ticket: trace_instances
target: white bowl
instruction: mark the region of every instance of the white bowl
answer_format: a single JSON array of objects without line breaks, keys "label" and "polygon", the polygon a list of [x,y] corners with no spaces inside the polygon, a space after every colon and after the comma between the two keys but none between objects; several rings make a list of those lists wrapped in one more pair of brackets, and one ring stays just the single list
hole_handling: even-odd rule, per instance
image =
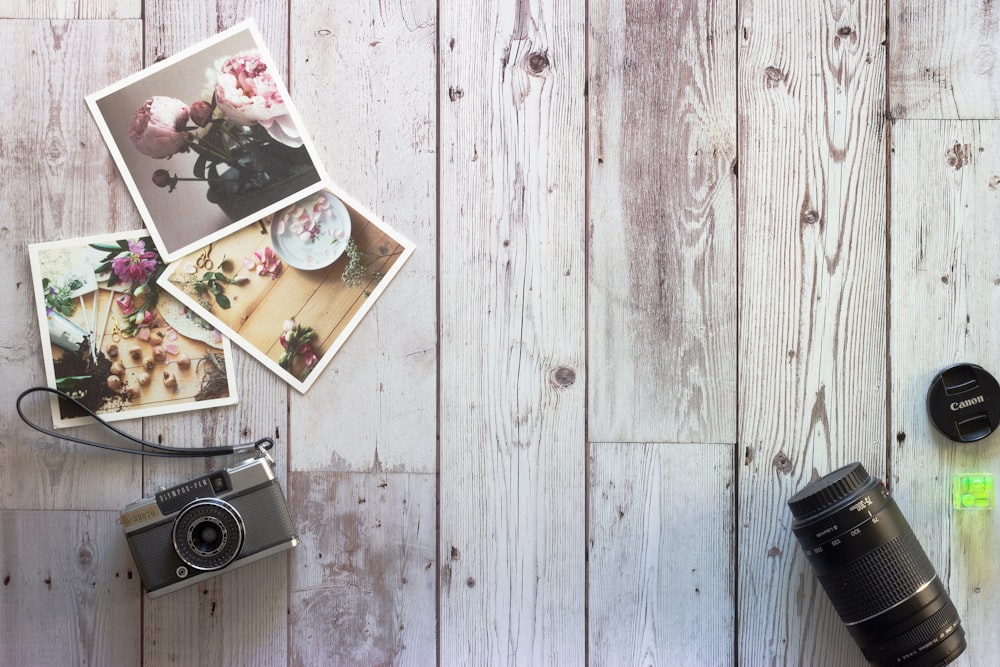
[{"label": "white bowl", "polygon": [[351,222],[348,210],[338,198],[326,191],[321,191],[273,214],[270,226],[270,237],[274,252],[288,265],[301,270],[317,270],[331,265],[343,254],[350,238]]}]

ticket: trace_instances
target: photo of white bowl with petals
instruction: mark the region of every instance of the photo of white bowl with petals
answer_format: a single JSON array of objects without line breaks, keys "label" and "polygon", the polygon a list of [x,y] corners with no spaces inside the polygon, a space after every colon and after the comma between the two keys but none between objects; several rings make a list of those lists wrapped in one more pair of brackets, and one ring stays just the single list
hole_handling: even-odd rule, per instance
[{"label": "photo of white bowl with petals", "polygon": [[303,270],[317,270],[331,265],[344,253],[350,240],[351,222],[348,210],[338,198],[329,192],[321,191],[273,214],[270,226],[270,236],[274,252],[291,267]]}]

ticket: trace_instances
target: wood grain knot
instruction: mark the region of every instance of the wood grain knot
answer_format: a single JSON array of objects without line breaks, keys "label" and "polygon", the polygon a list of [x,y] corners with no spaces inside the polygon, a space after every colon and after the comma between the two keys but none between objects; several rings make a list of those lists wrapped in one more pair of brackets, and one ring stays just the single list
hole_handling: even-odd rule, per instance
[{"label": "wood grain knot", "polygon": [[792,462],[785,453],[780,452],[773,457],[772,463],[779,472],[786,473],[790,472],[792,468]]},{"label": "wood grain knot", "polygon": [[947,151],[946,156],[948,165],[957,171],[970,162],[971,158],[971,153],[969,144],[961,144],[957,143]]},{"label": "wood grain knot", "polygon": [[576,373],[574,369],[563,366],[559,366],[550,371],[549,381],[552,386],[558,388],[565,388],[570,386],[575,383],[576,377]]},{"label": "wood grain knot", "polygon": [[448,93],[450,101],[454,102],[460,99],[464,96],[464,91],[462,88],[453,86],[448,88]]},{"label": "wood grain knot", "polygon": [[764,69],[765,81],[765,86],[769,88],[777,87],[786,80],[786,75],[779,67],[769,66]]},{"label": "wood grain knot", "polygon": [[853,31],[851,27],[847,26],[843,26],[837,30],[837,34],[841,37],[847,37],[851,35]]},{"label": "wood grain knot", "polygon": [[807,209],[802,211],[800,219],[803,224],[810,225],[817,223],[820,219],[820,215],[816,210],[812,209]]},{"label": "wood grain knot", "polygon": [[94,562],[94,555],[91,549],[83,545],[78,551],[77,556],[77,563],[82,570],[90,570]]},{"label": "wood grain knot", "polygon": [[545,52],[536,52],[528,55],[527,60],[528,70],[535,75],[542,75],[550,66],[550,62]]}]

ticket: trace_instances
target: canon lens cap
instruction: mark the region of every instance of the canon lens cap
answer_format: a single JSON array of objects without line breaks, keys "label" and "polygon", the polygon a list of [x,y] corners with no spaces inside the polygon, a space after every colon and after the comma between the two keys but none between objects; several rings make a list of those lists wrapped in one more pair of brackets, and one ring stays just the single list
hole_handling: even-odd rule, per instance
[{"label": "canon lens cap", "polygon": [[944,369],[936,375],[931,384],[927,397],[927,408],[932,421],[938,430],[951,440],[959,442],[973,442],[983,439],[992,433],[1000,422],[1000,385],[993,376],[978,365],[967,363],[959,363]]}]

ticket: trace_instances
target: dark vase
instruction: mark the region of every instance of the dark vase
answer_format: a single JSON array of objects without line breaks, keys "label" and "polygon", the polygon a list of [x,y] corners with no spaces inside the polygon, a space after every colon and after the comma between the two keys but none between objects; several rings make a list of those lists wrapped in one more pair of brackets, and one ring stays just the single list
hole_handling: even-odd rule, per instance
[{"label": "dark vase", "polygon": [[319,175],[305,147],[292,148],[271,139],[260,126],[254,128],[253,140],[243,145],[231,148],[236,164],[219,173],[215,165],[209,167],[210,184],[206,196],[209,201],[216,204],[233,221],[240,220],[319,181]]}]

